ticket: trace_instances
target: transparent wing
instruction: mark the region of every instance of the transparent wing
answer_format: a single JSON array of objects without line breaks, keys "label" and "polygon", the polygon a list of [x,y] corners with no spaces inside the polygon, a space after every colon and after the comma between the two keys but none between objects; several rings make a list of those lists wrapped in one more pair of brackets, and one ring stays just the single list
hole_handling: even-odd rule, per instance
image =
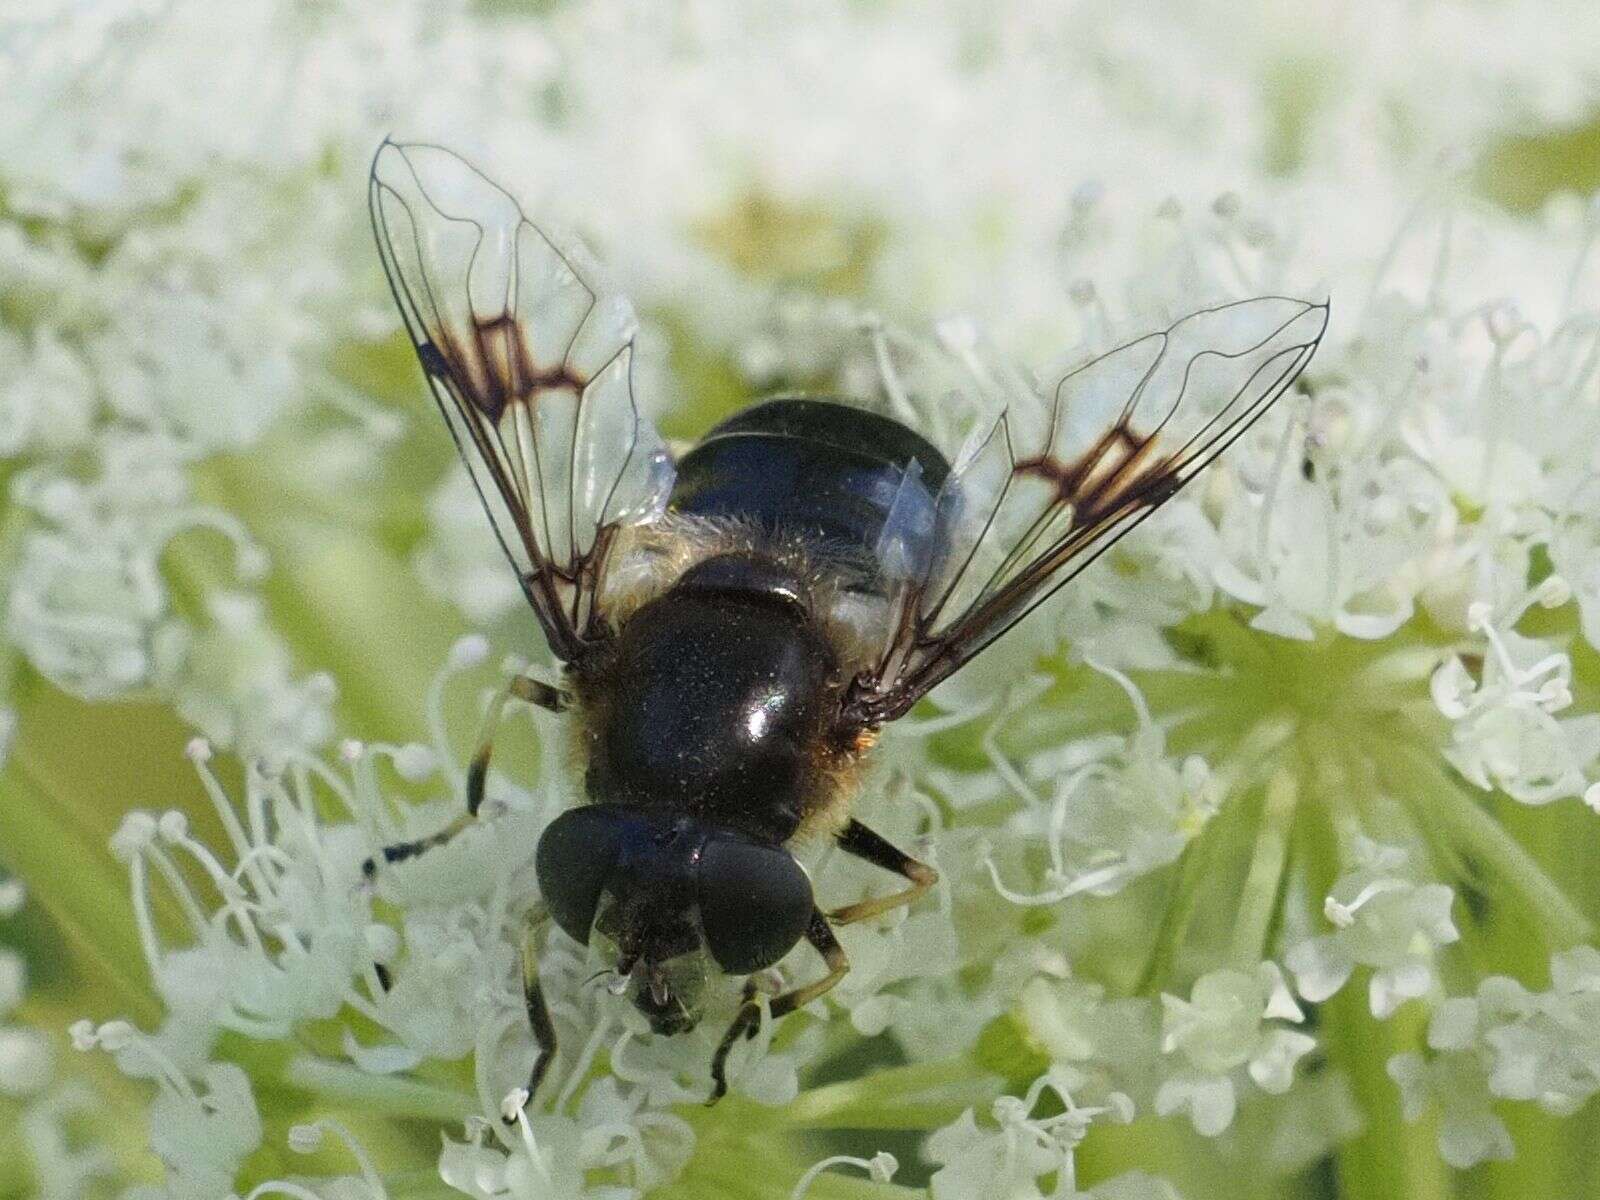
[{"label": "transparent wing", "polygon": [[854,682],[845,702],[846,720],[876,725],[902,715],[923,695],[998,638],[1193,479],[1290,387],[1312,356],[1326,327],[1329,306],[1280,297],[1264,297],[1201,310],[1158,332],[1126,344],[1066,373],[1038,405],[1012,406],[961,451],[937,503],[945,548],[921,578],[905,587],[881,662]]},{"label": "transparent wing", "polygon": [[561,244],[527,220],[514,198],[458,156],[442,147],[384,141],[375,157],[368,186],[371,216],[386,274],[432,389],[496,531],[557,656],[571,662],[604,633],[604,617],[597,604],[606,552],[616,527],[659,514],[672,484],[672,463],[662,440],[638,409],[633,383],[636,322],[627,300],[598,288],[599,272],[576,246]]}]

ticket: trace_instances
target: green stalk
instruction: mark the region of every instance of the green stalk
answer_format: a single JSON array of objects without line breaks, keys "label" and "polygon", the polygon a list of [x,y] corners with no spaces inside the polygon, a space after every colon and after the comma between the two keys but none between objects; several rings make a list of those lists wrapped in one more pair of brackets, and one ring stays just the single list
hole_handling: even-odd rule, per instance
[{"label": "green stalk", "polygon": [[1510,888],[1545,931],[1552,949],[1561,949],[1592,941],[1595,927],[1515,838],[1445,773],[1444,769],[1413,746],[1396,745],[1381,759],[1384,772],[1399,797],[1412,808],[1415,821],[1425,830],[1435,830],[1470,861],[1483,866],[1493,877]]},{"label": "green stalk", "polygon": [[[1515,1147],[1515,1156],[1511,1161],[1489,1163],[1484,1166],[1484,1200],[1520,1200],[1532,1196],[1585,1195],[1575,1184],[1575,1165],[1585,1157],[1586,1145],[1570,1138],[1592,1119],[1589,1109],[1571,1118],[1556,1118],[1527,1103],[1506,1103],[1496,1106],[1509,1131]],[[1558,876],[1572,861],[1571,847],[1583,844],[1588,830],[1568,830],[1565,817],[1572,815],[1593,821],[1593,814],[1573,803],[1567,813],[1559,806],[1534,809],[1500,795],[1493,802],[1493,814],[1506,831],[1504,836],[1534,854]],[[1543,938],[1528,937],[1515,913],[1500,913],[1506,919],[1485,921],[1484,937],[1490,944],[1495,973],[1510,974],[1539,989],[1549,986],[1548,950]]]},{"label": "green stalk", "polygon": [[1488,1163],[1483,1166],[1484,1187],[1481,1192],[1482,1200],[1525,1200],[1529,1197],[1547,1197],[1587,1195],[1578,1186],[1576,1164],[1586,1157],[1593,1144],[1568,1144],[1569,1123],[1583,1122],[1584,1114],[1569,1118],[1558,1118],[1545,1113],[1531,1103],[1504,1103],[1497,1106],[1497,1113],[1504,1120],[1515,1147],[1515,1157],[1509,1161]]},{"label": "green stalk", "polygon": [[[773,1164],[773,1148],[741,1145],[738,1150],[728,1149],[716,1154],[697,1152],[694,1161],[679,1179],[651,1193],[652,1200],[791,1200],[796,1183],[810,1164],[794,1160]],[[851,1175],[835,1168],[817,1175],[805,1194],[805,1200],[920,1200],[927,1195],[924,1189],[870,1181],[850,1167]],[[759,1161],[761,1165],[753,1170],[752,1164]]]},{"label": "green stalk", "polygon": [[1251,834],[1248,824],[1254,814],[1253,806],[1245,808],[1251,797],[1236,791],[1225,800],[1221,808],[1182,852],[1176,867],[1176,879],[1170,891],[1156,935],[1134,991],[1135,995],[1153,995],[1174,985],[1173,972],[1179,950],[1186,944],[1203,895],[1209,884],[1214,884],[1227,850],[1242,846]]},{"label": "green stalk", "polygon": [[1293,771],[1280,764],[1268,781],[1256,843],[1235,919],[1232,956],[1238,966],[1253,966],[1265,956],[1269,935],[1283,890],[1282,885],[1290,850],[1290,834],[1295,818],[1299,793],[1298,782]]},{"label": "green stalk", "polygon": [[1330,1062],[1345,1071],[1367,1123],[1362,1133],[1336,1150],[1341,1200],[1447,1200],[1455,1195],[1451,1170],[1440,1157],[1437,1144],[1438,1123],[1431,1112],[1408,1124],[1401,1111],[1399,1092],[1386,1070],[1388,1060],[1395,1054],[1422,1049],[1426,1012],[1418,1006],[1407,1006],[1387,1022],[1375,1022],[1368,1013],[1365,987],[1347,985],[1324,1006],[1329,1019],[1320,1026],[1321,1039]]},{"label": "green stalk", "polygon": [[479,1110],[477,1096],[402,1076],[375,1076],[350,1065],[306,1055],[298,1055],[289,1061],[283,1072],[283,1082],[314,1094],[321,1100],[339,1102],[367,1111],[376,1111],[397,1117],[414,1117],[457,1123]]},{"label": "green stalk", "polygon": [[49,964],[61,987],[71,987],[81,1015],[102,1020],[121,1015],[148,1029],[158,1022],[164,1007],[154,991],[130,908],[126,874],[105,849],[117,815],[114,809],[81,804],[79,791],[52,786],[35,771],[27,744],[18,744],[0,779],[0,817],[5,831],[0,847],[7,871],[27,881],[29,903],[47,915],[69,958]]},{"label": "green stalk", "polygon": [[844,1081],[803,1092],[783,1112],[783,1126],[792,1129],[841,1129],[933,1130],[956,1119],[968,1107],[989,1105],[1000,1093],[1002,1084],[998,1077],[976,1071],[968,1058],[925,1064],[915,1064],[878,1071],[859,1079]]}]

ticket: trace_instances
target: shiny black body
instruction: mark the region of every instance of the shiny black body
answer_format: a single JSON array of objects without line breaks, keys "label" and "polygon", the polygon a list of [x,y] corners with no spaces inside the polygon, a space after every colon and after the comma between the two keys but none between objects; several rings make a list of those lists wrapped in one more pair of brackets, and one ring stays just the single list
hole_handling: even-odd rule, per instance
[{"label": "shiny black body", "polygon": [[934,551],[934,501],[950,470],[942,454],[917,433],[891,418],[857,407],[815,398],[788,397],[771,400],[741,411],[715,427],[680,463],[669,507],[681,513],[755,521],[768,535],[803,537],[815,557],[853,582],[865,582],[881,567],[876,556],[884,530],[893,512],[896,530],[906,534],[909,555],[923,559]]},{"label": "shiny black body", "polygon": [[802,582],[770,559],[742,555],[715,557],[687,572],[670,590],[641,609],[621,630],[602,670],[609,684],[594,697],[587,791],[596,801],[669,809],[774,842],[785,841],[798,827],[812,781],[808,748],[824,735],[842,678],[832,649],[810,616]]},{"label": "shiny black body", "polygon": [[745,974],[776,963],[802,935],[814,907],[808,879],[783,845],[830,794],[826,775],[843,749],[830,745],[846,672],[813,609],[812,584],[790,565],[798,545],[810,570],[830,572],[844,586],[874,586],[879,568],[874,556],[887,527],[916,555],[932,553],[934,497],[949,468],[939,452],[903,424],[861,409],[814,399],[779,399],[743,411],[717,427],[681,461],[669,507],[680,513],[733,520],[759,531],[756,547],[704,559],[629,618],[597,660],[574,672],[588,727],[586,790],[592,803],[555,821],[541,841],[537,860],[541,885],[556,921],[580,942],[594,929],[617,945],[622,975],[642,963],[645,977],[633,986],[633,1000],[659,1033],[680,1032],[697,1016],[650,968],[707,947],[722,970]]}]

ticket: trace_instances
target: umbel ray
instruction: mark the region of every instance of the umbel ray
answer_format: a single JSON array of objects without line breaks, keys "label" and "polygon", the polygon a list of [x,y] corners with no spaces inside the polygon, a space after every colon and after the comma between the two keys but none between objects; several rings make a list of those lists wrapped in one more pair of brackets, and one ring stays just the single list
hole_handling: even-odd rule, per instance
[{"label": "umbel ray", "polygon": [[[833,929],[915,902],[938,876],[849,814],[877,732],[987,647],[1188,483],[1288,389],[1317,349],[1328,306],[1273,295],[1206,308],[1069,371],[1028,411],[1007,412],[980,428],[953,463],[911,427],[834,397],[786,396],[760,402],[723,421],[675,463],[636,402],[634,316],[623,298],[602,291],[592,263],[530,222],[510,195],[448,149],[384,141],[372,166],[368,201],[384,268],[425,375],[546,639],[563,666],[559,683],[516,677],[491,714],[511,695],[575,720],[587,801],[549,824],[534,859],[545,910],[568,936],[614,955],[615,979],[658,1034],[683,1032],[698,1024],[708,983],[718,973],[755,977],[805,939],[823,960],[824,974],[769,1001],[774,1021],[829,991],[850,968]],[[900,891],[824,913],[789,847],[819,837],[904,879]],[[532,925],[524,936],[522,984],[539,1053],[526,1092],[535,1093],[557,1047],[539,983]],[[469,770],[466,813],[436,835],[383,850],[391,864],[443,843],[478,818],[491,744],[488,733]],[[712,1058],[713,1102],[725,1093],[728,1051],[759,1026],[761,1003],[747,980],[743,1003]]]}]

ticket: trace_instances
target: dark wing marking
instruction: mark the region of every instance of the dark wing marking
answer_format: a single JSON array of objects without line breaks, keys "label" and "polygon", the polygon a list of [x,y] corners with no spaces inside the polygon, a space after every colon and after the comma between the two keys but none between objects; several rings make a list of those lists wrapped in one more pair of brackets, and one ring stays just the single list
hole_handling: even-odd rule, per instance
[{"label": "dark wing marking", "polygon": [[459,157],[441,147],[385,141],[374,156],[368,202],[384,269],[425,373],[507,555],[556,655],[571,662],[606,631],[596,602],[607,549],[619,524],[649,519],[660,511],[672,482],[672,463],[657,432],[640,414],[633,388],[635,321],[627,301],[597,288],[598,272],[575,246],[561,245],[527,220],[515,199]]},{"label": "dark wing marking", "polygon": [[962,451],[937,504],[946,543],[942,555],[900,594],[887,646],[878,665],[855,680],[844,701],[845,721],[872,726],[895,718],[1052,595],[1201,472],[1291,386],[1313,354],[1327,325],[1328,305],[1267,296],[1194,312],[1167,329],[1121,346],[1067,373],[1037,406],[1013,406]]}]

